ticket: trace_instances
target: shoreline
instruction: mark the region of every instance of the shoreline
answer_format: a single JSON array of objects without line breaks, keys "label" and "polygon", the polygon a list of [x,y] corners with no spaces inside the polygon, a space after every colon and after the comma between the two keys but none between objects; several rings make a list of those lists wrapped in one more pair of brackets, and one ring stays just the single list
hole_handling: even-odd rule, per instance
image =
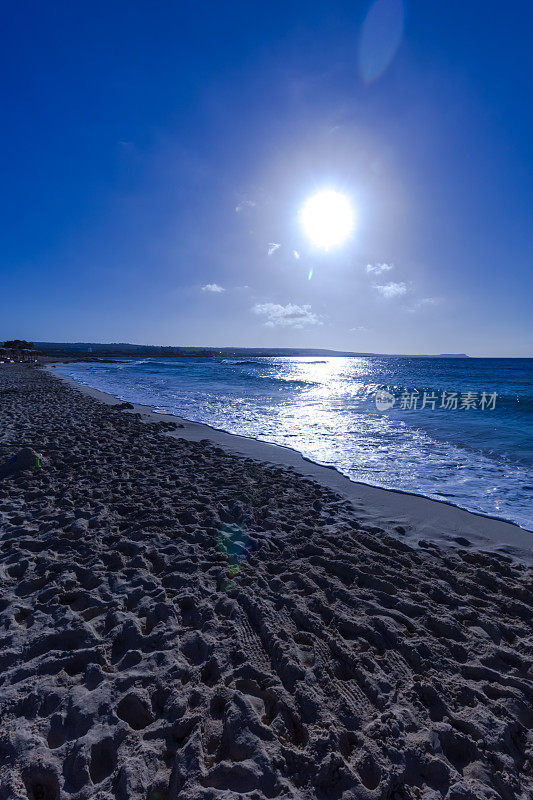
[{"label": "shoreline", "polygon": [[[165,435],[196,442],[207,440],[231,453],[269,464],[286,468],[305,478],[309,478],[334,491],[352,504],[365,530],[383,530],[414,547],[426,548],[428,541],[440,547],[456,549],[464,547],[499,554],[533,564],[533,532],[511,521],[462,508],[446,500],[438,500],[422,495],[392,488],[383,488],[350,479],[333,466],[321,465],[288,446],[267,442],[215,428],[207,424],[188,420],[177,415],[155,411],[149,406],[132,402],[133,409],[124,413],[138,413],[145,422],[176,422],[184,427]],[[122,399],[64,376],[54,370],[52,365],[46,365],[42,368],[49,374],[83,393],[108,405],[114,405]]]}]

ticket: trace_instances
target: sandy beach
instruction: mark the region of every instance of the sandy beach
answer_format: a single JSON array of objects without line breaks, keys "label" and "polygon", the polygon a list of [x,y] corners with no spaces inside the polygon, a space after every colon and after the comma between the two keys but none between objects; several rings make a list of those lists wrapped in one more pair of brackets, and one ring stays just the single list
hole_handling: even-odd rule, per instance
[{"label": "sandy beach", "polygon": [[0,800],[116,800],[222,800],[278,798],[289,800],[527,800],[533,796],[533,649],[532,532],[424,498],[352,483],[338,473],[305,461],[296,453],[118,402],[93,390],[77,388],[40,368],[0,364],[0,462],[27,445],[42,454],[42,467],[0,481],[1,577]]}]

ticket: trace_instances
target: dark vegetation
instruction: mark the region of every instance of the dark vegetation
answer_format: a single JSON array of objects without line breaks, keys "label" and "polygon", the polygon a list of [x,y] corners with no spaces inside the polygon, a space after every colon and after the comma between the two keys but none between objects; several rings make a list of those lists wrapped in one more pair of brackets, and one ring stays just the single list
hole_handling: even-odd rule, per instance
[{"label": "dark vegetation", "polygon": [[14,349],[18,350],[27,349],[35,349],[35,343],[24,340],[15,339],[13,340],[6,340],[3,345],[4,348],[9,349]]}]

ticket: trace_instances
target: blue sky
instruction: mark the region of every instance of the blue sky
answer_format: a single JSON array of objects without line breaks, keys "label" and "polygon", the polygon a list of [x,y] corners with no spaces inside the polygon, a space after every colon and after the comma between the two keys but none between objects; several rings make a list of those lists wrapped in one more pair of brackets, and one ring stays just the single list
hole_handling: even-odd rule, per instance
[{"label": "blue sky", "polygon": [[[533,232],[532,220],[532,10],[526,2],[341,2],[199,3],[161,2],[21,3],[4,8],[2,61],[0,337],[63,341],[121,341],[179,345],[320,347],[398,353],[466,352],[472,355],[533,356],[531,315]],[[358,219],[353,237],[328,253],[315,248],[300,225],[299,211],[308,197],[327,187],[350,196]]]}]

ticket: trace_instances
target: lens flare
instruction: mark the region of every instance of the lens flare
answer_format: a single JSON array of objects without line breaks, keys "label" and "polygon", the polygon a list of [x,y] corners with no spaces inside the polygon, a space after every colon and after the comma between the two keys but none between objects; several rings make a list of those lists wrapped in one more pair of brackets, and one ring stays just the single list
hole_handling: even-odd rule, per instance
[{"label": "lens flare", "polygon": [[220,552],[224,554],[228,561],[228,569],[227,573],[229,580],[221,587],[226,591],[232,591],[235,587],[231,580],[239,573],[242,562],[244,561],[252,548],[252,543],[247,533],[240,527],[233,523],[225,523],[219,530],[217,534],[217,546]]},{"label": "lens flare", "polygon": [[308,199],[300,212],[300,218],[303,229],[311,241],[315,246],[326,250],[339,245],[347,239],[352,233],[355,225],[354,210],[350,201],[347,196],[333,190],[324,190],[314,195]]},{"label": "lens flare", "polygon": [[358,60],[361,77],[365,83],[369,84],[379,79],[389,67],[395,56],[402,39],[404,26],[404,5],[402,0],[377,0],[370,9],[363,26],[359,44]]}]

